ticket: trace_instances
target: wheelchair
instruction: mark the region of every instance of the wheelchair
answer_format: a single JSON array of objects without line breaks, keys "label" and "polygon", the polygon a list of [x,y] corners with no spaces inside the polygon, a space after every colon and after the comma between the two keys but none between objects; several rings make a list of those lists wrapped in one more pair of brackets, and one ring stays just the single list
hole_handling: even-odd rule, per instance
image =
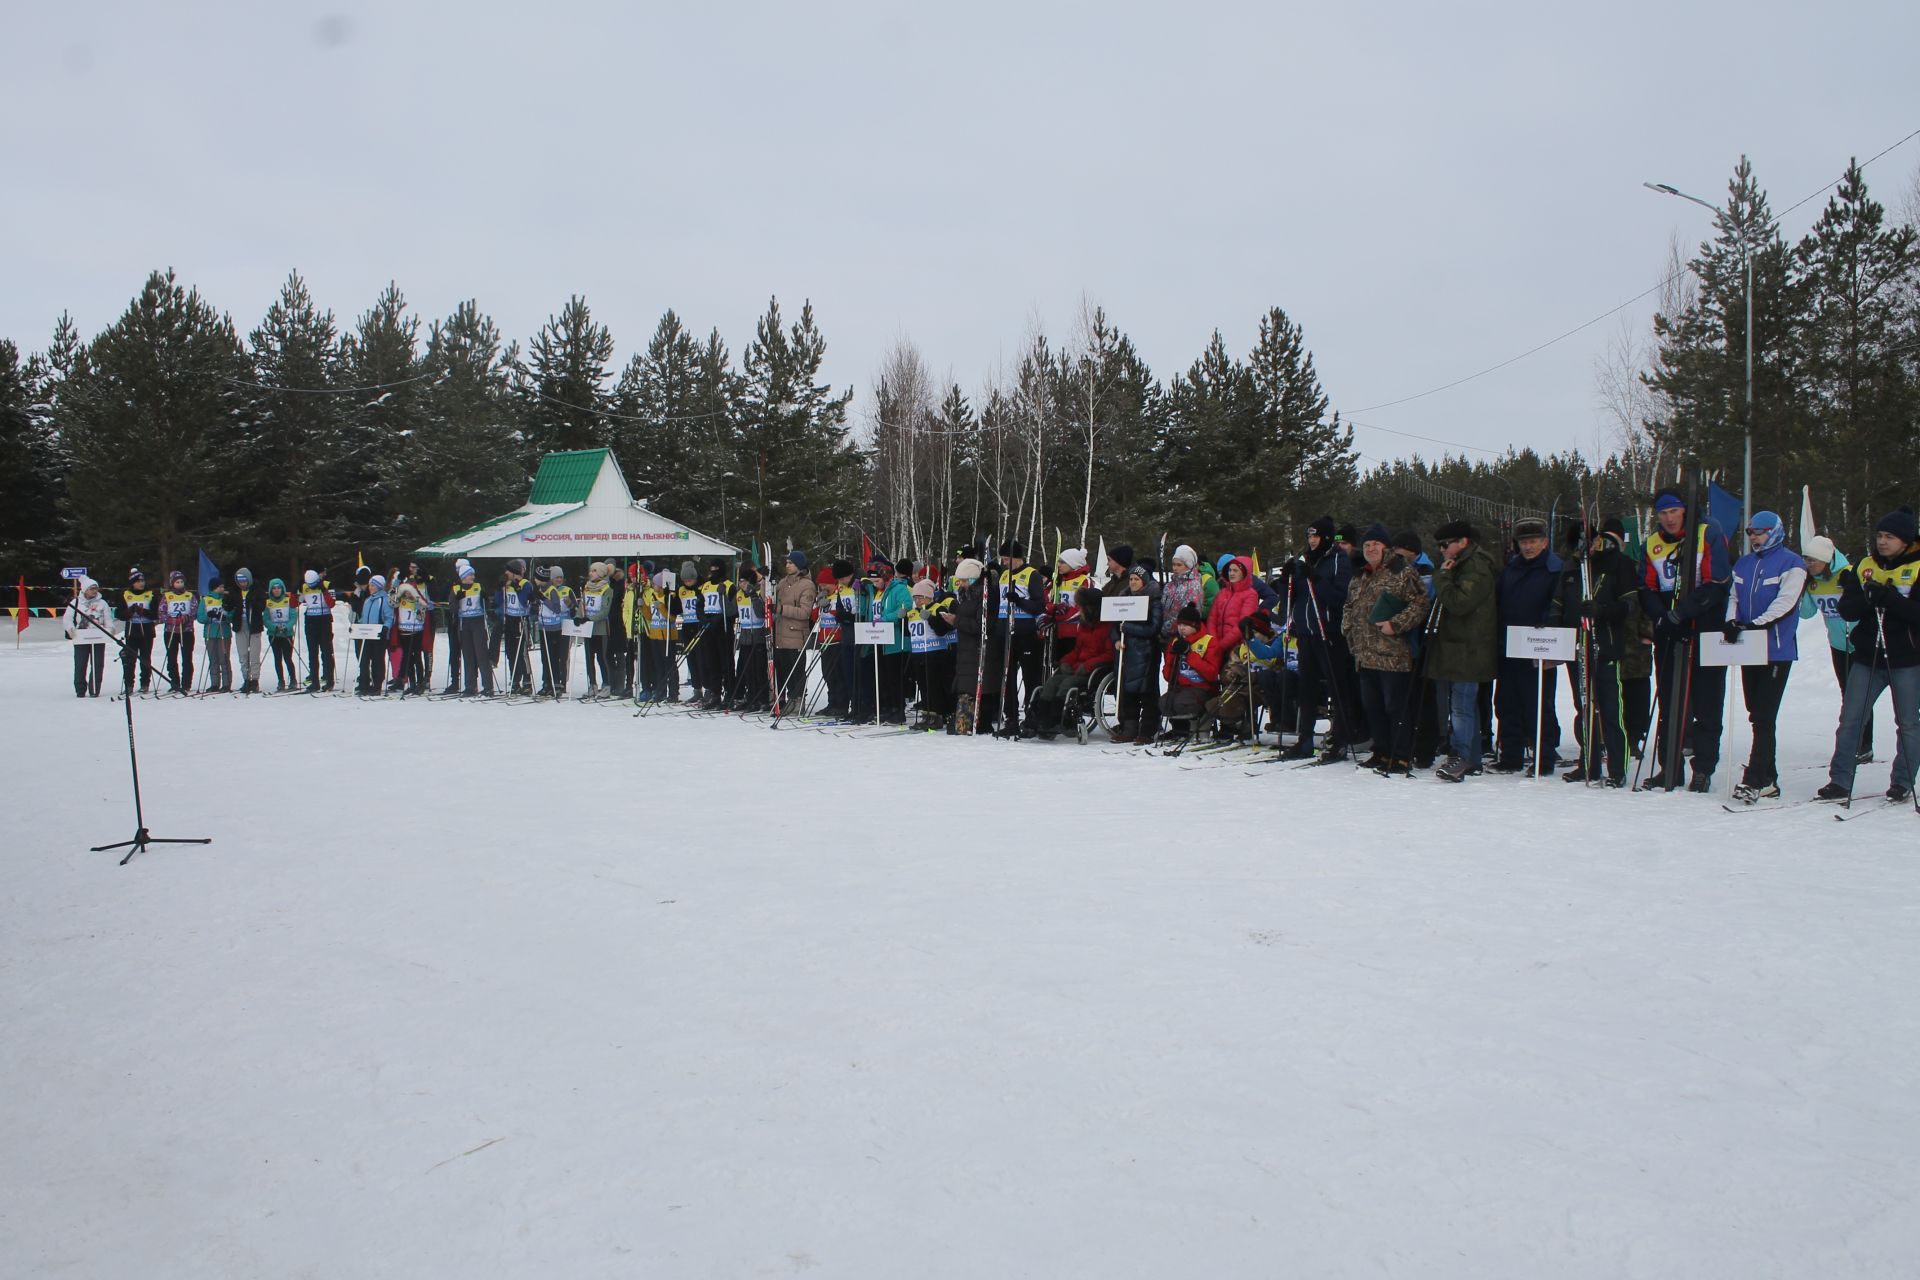
[{"label": "wheelchair", "polygon": [[1070,689],[1061,708],[1059,733],[1072,733],[1081,745],[1087,744],[1096,730],[1110,737],[1119,718],[1118,705],[1120,688],[1116,669],[1112,664],[1096,668],[1085,689]]}]

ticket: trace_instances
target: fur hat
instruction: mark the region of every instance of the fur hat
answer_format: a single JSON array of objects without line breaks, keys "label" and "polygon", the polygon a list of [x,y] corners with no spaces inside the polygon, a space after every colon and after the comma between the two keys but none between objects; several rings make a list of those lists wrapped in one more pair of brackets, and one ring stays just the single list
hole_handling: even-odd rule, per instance
[{"label": "fur hat", "polygon": [[1434,534],[1436,542],[1442,544],[1462,538],[1478,542],[1477,533],[1471,524],[1464,520],[1453,520],[1443,524],[1436,529]]},{"label": "fur hat", "polygon": [[1394,535],[1390,544],[1393,549],[1405,551],[1412,557],[1417,558],[1423,551],[1422,544],[1416,532],[1412,530],[1405,530]]},{"label": "fur hat", "polygon": [[1546,522],[1540,519],[1528,517],[1517,521],[1513,527],[1513,535],[1516,540],[1530,538],[1545,538],[1549,536]]}]

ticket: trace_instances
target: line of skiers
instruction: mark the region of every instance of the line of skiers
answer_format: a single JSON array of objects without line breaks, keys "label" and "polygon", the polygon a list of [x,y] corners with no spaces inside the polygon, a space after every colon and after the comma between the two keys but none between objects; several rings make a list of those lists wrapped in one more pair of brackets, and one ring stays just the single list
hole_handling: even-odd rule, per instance
[{"label": "line of skiers", "polygon": [[[1734,794],[1749,802],[1780,796],[1775,726],[1804,618],[1823,617],[1843,708],[1823,799],[1850,797],[1858,765],[1871,759],[1873,705],[1889,691],[1899,733],[1888,796],[1910,796],[1920,748],[1920,546],[1911,509],[1888,513],[1857,565],[1819,536],[1796,555],[1776,513],[1755,513],[1736,557],[1722,528],[1670,491],[1654,500],[1655,525],[1636,559],[1617,517],[1566,530],[1559,555],[1545,520],[1519,520],[1500,560],[1467,521],[1440,525],[1430,554],[1418,534],[1313,522],[1300,553],[1263,578],[1248,557],[1175,549],[1165,570],[1125,544],[1110,549],[1097,582],[1084,549],[1062,550],[1051,575],[1016,541],[962,548],[951,571],[873,556],[863,568],[843,559],[814,570],[804,551],[789,552],[771,585],[751,563],[730,579],[724,565],[592,564],[578,592],[555,566],[530,579],[525,561],[509,560],[488,585],[464,559],[440,601],[416,564],[386,576],[362,570],[340,595],[313,570],[291,592],[278,577],[259,590],[246,569],[195,594],[176,571],[156,594],[136,568],[114,614],[125,625],[124,688],[149,688],[154,637],[162,638],[169,686],[193,687],[196,624],[206,645],[208,691],[232,691],[236,659],[243,691],[261,691],[263,641],[273,655],[276,691],[333,689],[335,603],[346,603],[356,624],[357,694],[427,692],[436,616],[443,616],[448,696],[492,696],[503,656],[508,695],[565,697],[575,640],[585,655],[587,695],[679,703],[684,669],[690,702],[706,710],[802,712],[812,678],[825,687],[815,719],[905,724],[911,703],[917,729],[1051,738],[1109,671],[1118,697],[1114,742],[1147,744],[1168,735],[1253,739],[1263,727],[1293,738],[1283,757],[1335,761],[1368,747],[1362,765],[1391,776],[1428,768],[1449,783],[1491,770],[1710,791],[1719,760],[1728,668],[1703,662],[1703,636],[1765,631],[1766,662],[1739,667],[1753,744]],[[1505,653],[1505,628],[1577,628],[1579,659],[1545,666]],[[68,621],[77,641],[109,620],[98,584],[82,581]],[[75,693],[98,696],[104,659],[101,645],[75,644]],[[1563,758],[1557,684],[1566,671],[1576,711],[1571,758]],[[1107,600],[1144,597],[1128,621],[1101,620]],[[884,643],[861,644],[861,625],[886,624]]]}]

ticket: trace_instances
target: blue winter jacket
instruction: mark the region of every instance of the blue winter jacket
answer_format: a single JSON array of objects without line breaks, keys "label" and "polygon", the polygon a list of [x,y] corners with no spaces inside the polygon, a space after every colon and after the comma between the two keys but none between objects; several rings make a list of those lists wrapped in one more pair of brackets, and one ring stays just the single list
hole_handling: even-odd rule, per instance
[{"label": "blue winter jacket", "polygon": [[1124,645],[1122,676],[1122,689],[1128,692],[1141,692],[1148,688],[1150,681],[1157,681],[1160,666],[1158,636],[1162,619],[1162,603],[1159,583],[1147,588],[1146,594],[1150,602],[1147,620],[1121,623],[1118,642]]},{"label": "blue winter jacket", "polygon": [[[1742,556],[1733,566],[1730,606],[1730,621],[1750,622],[1766,613],[1778,599],[1788,576],[1797,569],[1802,576],[1798,590],[1805,591],[1807,567],[1803,558],[1782,544],[1758,553]],[[1797,661],[1798,600],[1768,627],[1768,656],[1771,663]]]},{"label": "blue winter jacket", "polygon": [[370,593],[364,600],[356,621],[361,624],[378,624],[390,629],[395,621],[395,615],[386,591]]},{"label": "blue winter jacket", "polygon": [[1518,553],[1511,557],[1502,572],[1496,590],[1499,620],[1502,626],[1543,627],[1547,625],[1564,566],[1559,558],[1549,549],[1530,561]]}]

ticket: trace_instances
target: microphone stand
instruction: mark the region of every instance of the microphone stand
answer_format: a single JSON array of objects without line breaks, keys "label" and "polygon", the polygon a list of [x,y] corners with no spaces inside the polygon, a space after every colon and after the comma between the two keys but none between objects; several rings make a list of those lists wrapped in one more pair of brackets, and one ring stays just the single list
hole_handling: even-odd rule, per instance
[{"label": "microphone stand", "polygon": [[[144,822],[132,712],[132,697],[129,689],[122,698],[126,719],[136,821],[136,831],[130,840],[92,847],[90,851],[99,852],[125,848],[129,851],[117,864],[123,866],[137,853],[145,852],[151,844],[211,844],[211,838],[163,838],[151,836]],[[124,653],[125,643],[77,608],[71,608],[70,614],[98,630]],[[177,692],[179,688],[177,682],[163,672],[159,672]]]}]

